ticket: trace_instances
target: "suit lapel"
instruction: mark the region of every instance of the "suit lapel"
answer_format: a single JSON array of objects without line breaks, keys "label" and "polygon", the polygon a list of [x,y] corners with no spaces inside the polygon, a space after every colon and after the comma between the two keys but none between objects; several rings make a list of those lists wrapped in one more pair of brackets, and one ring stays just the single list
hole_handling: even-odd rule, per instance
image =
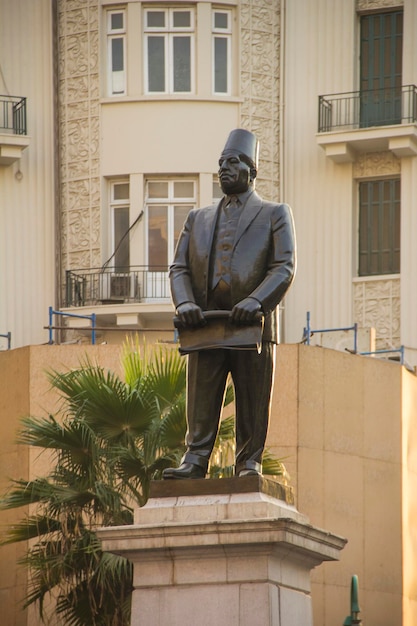
[{"label": "suit lapel", "polygon": [[203,233],[202,234],[205,238],[205,245],[202,241],[202,249],[206,250],[211,251],[212,247],[216,224],[217,222],[217,217],[222,203],[221,199],[217,206],[215,204],[204,211]]},{"label": "suit lapel", "polygon": [[234,243],[234,248],[235,248],[240,239],[252,222],[256,217],[260,211],[262,207],[262,201],[260,197],[254,191],[249,197],[245,205],[242,210],[242,214],[241,214],[236,232]]}]

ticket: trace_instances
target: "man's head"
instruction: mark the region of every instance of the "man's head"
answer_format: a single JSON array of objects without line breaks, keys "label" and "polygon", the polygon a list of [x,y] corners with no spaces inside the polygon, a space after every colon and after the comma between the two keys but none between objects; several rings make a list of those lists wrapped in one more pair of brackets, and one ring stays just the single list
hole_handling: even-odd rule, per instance
[{"label": "man's head", "polygon": [[257,174],[258,151],[259,147],[258,142],[254,134],[243,129],[235,129],[230,133],[220,157],[219,162],[219,180],[223,192],[227,194],[242,193],[252,186]]}]

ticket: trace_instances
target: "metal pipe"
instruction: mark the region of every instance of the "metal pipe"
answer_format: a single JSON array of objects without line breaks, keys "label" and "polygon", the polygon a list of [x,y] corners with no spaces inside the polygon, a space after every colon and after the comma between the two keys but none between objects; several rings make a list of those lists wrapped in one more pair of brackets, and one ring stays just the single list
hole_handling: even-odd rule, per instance
[{"label": "metal pipe", "polygon": [[[53,344],[52,333],[52,329],[58,327],[53,327],[52,323],[53,319],[53,315],[58,315],[58,316],[78,318],[91,320],[92,326],[88,329],[92,331],[92,343],[94,346],[96,335],[95,337],[96,325],[96,314],[86,315],[70,313],[53,310],[52,305],[49,308],[49,344]],[[62,328],[68,329],[68,327],[64,327]]]},{"label": "metal pipe", "polygon": [[11,348],[11,333],[10,331],[4,334],[0,334],[0,337],[3,337],[7,339],[7,346],[8,344],[7,350],[10,350]]}]

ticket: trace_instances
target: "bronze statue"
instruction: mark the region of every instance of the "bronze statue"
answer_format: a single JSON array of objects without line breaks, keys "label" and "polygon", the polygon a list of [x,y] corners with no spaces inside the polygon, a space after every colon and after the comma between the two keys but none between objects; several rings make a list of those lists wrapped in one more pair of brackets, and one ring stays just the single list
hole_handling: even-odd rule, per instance
[{"label": "bronze statue", "polygon": [[258,143],[254,134],[241,128],[231,131],[219,160],[219,180],[224,195],[219,204],[190,211],[179,239],[170,273],[171,292],[178,319],[188,328],[198,329],[206,323],[204,311],[231,310],[229,322],[238,328],[253,323],[260,313],[264,316],[261,351],[224,348],[201,349],[188,355],[186,452],[178,468],[167,468],[163,473],[163,479],[204,478],[217,433],[227,378],[231,374],[235,392],[236,416],[236,448],[235,475],[242,476],[261,473],[262,456],[267,433],[278,329],[277,307],[291,284],[295,271],[295,236],[291,210],[288,205],[263,201],[253,189],[257,173]]}]

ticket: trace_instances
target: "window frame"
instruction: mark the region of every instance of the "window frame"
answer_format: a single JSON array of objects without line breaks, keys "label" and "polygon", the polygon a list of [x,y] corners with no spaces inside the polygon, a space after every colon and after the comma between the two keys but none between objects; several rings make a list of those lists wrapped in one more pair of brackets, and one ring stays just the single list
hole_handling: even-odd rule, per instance
[{"label": "window frame", "polygon": [[[130,251],[130,240],[129,236],[126,237],[128,248],[128,265],[118,266],[116,259],[117,247],[126,235],[124,235],[116,242],[116,226],[115,222],[116,218],[116,211],[119,209],[127,209],[129,217],[129,224],[127,232],[129,232],[130,224],[130,183],[129,179],[115,179],[110,181],[109,198],[109,240],[111,252],[111,257],[112,261],[109,265],[115,268],[115,271],[127,271],[131,264]],[[128,184],[128,198],[116,199],[114,192],[116,185]]]},{"label": "window frame", "polygon": [[[107,65],[107,92],[109,97],[115,97],[127,95],[127,77],[126,38],[127,34],[126,23],[126,11],[124,7],[120,9],[111,9],[106,11],[106,25]],[[122,91],[113,91],[113,60],[112,41],[116,39],[122,39],[123,61],[123,75],[122,79],[123,87]],[[111,24],[111,17],[116,14],[123,14],[123,28],[119,29],[112,29]]]},{"label": "window frame", "polygon": [[404,42],[404,12],[403,7],[382,8],[378,10],[359,13],[359,65],[358,70],[360,98],[360,127],[364,128],[396,124],[401,124]]},{"label": "window frame", "polygon": [[[167,207],[166,221],[167,231],[167,262],[166,267],[168,268],[173,259],[176,244],[175,237],[175,206],[189,206],[189,211],[197,206],[197,186],[198,184],[197,177],[191,176],[179,177],[172,177],[147,177],[145,180],[145,207],[146,223],[145,234],[146,266],[151,267],[149,256],[149,208],[153,206],[159,206],[163,205]],[[151,182],[167,183],[168,187],[168,193],[166,197],[156,197],[150,198],[148,193],[149,185]],[[193,197],[178,197],[174,196],[174,187],[176,182],[187,183],[192,183],[193,187]]]},{"label": "window frame", "polygon": [[[165,7],[160,5],[156,7],[145,7],[143,11],[143,27],[144,93],[147,95],[187,95],[195,93],[195,9],[193,6],[181,7]],[[164,39],[164,90],[155,91],[149,89],[149,63],[148,44],[149,38],[156,35]],[[174,46],[174,39],[177,38],[188,38],[190,41],[190,55],[189,59],[190,73],[190,89],[187,91],[182,91],[174,90],[174,84],[175,80],[174,71],[175,67]],[[165,14],[165,24],[163,27],[157,26],[147,26],[147,14],[151,12],[160,12]],[[190,26],[174,27],[174,13],[188,13],[190,16]]]},{"label": "window frame", "polygon": [[[401,268],[401,178],[396,176],[358,181],[358,195],[357,276],[361,278],[369,278],[400,274]],[[389,228],[390,242],[388,248],[383,248],[383,236],[384,206],[389,209],[390,230]],[[370,195],[370,185],[379,187],[379,196],[376,202]],[[391,185],[389,201],[384,199],[383,186],[386,182]],[[368,197],[367,201],[362,200],[362,191],[366,184],[368,188]],[[389,266],[384,271],[385,260],[383,254],[388,254],[391,260]],[[374,207],[377,212],[377,223],[374,222],[375,215],[371,213]],[[376,255],[377,268],[372,267]],[[362,238],[366,238],[366,245],[362,244]],[[398,238],[398,247],[396,247],[396,234]],[[362,215],[363,210],[367,211],[367,215]],[[366,221],[364,227],[362,219]],[[376,239],[375,243],[375,232],[377,232]],[[365,227],[365,233],[361,230]]]},{"label": "window frame", "polygon": [[[212,13],[211,36],[212,42],[211,46],[212,50],[212,94],[218,96],[230,96],[231,92],[232,74],[231,70],[232,60],[232,11],[228,9],[212,8]],[[226,91],[216,91],[216,39],[225,39],[227,43],[227,68],[226,75],[227,87]],[[216,13],[226,14],[228,19],[228,24],[227,29],[220,28],[215,26],[215,17]]]},{"label": "window frame", "polygon": [[216,176],[213,176],[212,185],[212,204],[219,204],[220,201],[224,195],[218,178],[218,175],[214,175]]}]

